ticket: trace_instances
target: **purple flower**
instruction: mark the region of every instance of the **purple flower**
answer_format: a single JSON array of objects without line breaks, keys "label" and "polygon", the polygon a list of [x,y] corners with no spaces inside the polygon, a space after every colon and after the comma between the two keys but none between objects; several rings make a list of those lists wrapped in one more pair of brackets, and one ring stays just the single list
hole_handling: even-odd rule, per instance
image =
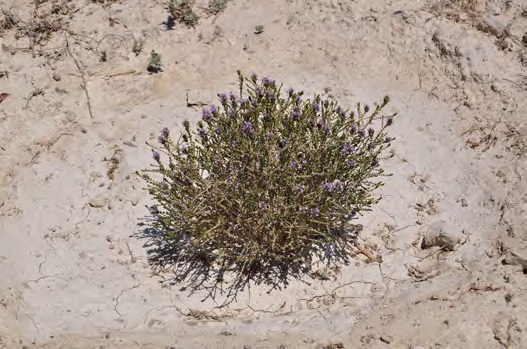
[{"label": "purple flower", "polygon": [[377,167],[379,165],[379,161],[378,159],[374,159],[372,162],[372,167]]},{"label": "purple flower", "polygon": [[166,137],[167,139],[170,133],[169,129],[166,127],[165,126],[162,130],[162,135]]},{"label": "purple flower", "polygon": [[228,116],[232,118],[234,115],[234,109],[232,108],[228,108],[227,113]]},{"label": "purple flower", "polygon": [[301,113],[300,108],[297,106],[295,106],[291,115],[292,119],[298,119],[300,117]]},{"label": "purple flower", "polygon": [[388,117],[386,125],[389,126],[393,125],[393,117],[391,116],[389,117]]},{"label": "purple flower", "polygon": [[249,121],[245,121],[242,127],[242,132],[245,136],[246,135],[254,133],[254,129],[253,124]]},{"label": "purple flower", "polygon": [[369,127],[368,132],[368,133],[371,138],[374,134],[374,129],[370,128]]},{"label": "purple flower", "polygon": [[328,100],[324,100],[323,105],[326,109],[329,105],[329,101]]},{"label": "purple flower", "polygon": [[188,120],[184,120],[183,123],[184,128],[187,130],[189,130],[190,124]]},{"label": "purple flower", "polygon": [[294,90],[293,88],[289,88],[287,91],[288,94],[291,98],[294,94]]},{"label": "purple flower", "polygon": [[302,98],[299,96],[298,95],[295,99],[295,103],[298,107],[302,102]]},{"label": "purple flower", "polygon": [[370,109],[368,105],[365,105],[364,110],[365,113],[367,113]]},{"label": "purple flower", "polygon": [[355,150],[353,146],[346,144],[345,146],[344,144],[343,151],[345,156],[349,155],[349,154],[354,152]]},{"label": "purple flower", "polygon": [[330,192],[331,192],[333,187],[331,183],[324,183],[323,188],[324,189]]},{"label": "purple flower", "polygon": [[342,119],[345,119],[346,113],[339,105],[336,109],[337,113],[339,114]]},{"label": "purple flower", "polygon": [[356,131],[357,133],[358,128],[356,124],[353,124],[351,128],[351,132],[353,135]]},{"label": "purple flower", "polygon": [[229,98],[233,104],[233,105],[235,104],[237,99],[234,93],[230,92],[229,97]]},{"label": "purple flower", "polygon": [[273,132],[269,131],[267,134],[267,139],[269,140],[274,136]]},{"label": "purple flower", "polygon": [[276,96],[274,92],[270,91],[268,93],[268,99],[272,101],[274,101],[276,98]]},{"label": "purple flower", "polygon": [[264,77],[263,80],[263,85],[267,87],[269,86],[273,86],[275,84],[274,80],[271,79],[267,77]]},{"label": "purple flower", "polygon": [[311,215],[319,216],[320,212],[318,207],[317,206],[314,210],[313,207],[310,211]]},{"label": "purple flower", "polygon": [[325,133],[329,133],[330,132],[330,128],[328,124],[324,123],[323,127],[322,125],[322,129]]},{"label": "purple flower", "polygon": [[206,134],[206,132],[204,128],[200,127],[198,130],[199,135],[200,137],[204,137]]},{"label": "purple flower", "polygon": [[348,164],[350,168],[354,168],[356,165],[356,161],[354,160],[350,160],[348,163]]},{"label": "purple flower", "polygon": [[206,108],[203,108],[202,113],[203,119],[205,122],[210,123],[212,119],[212,114],[210,110]]},{"label": "purple flower", "polygon": [[290,167],[293,168],[295,168],[297,164],[296,163],[295,161],[291,161],[290,163]]},{"label": "purple flower", "polygon": [[313,110],[315,113],[319,113],[320,111],[320,104],[318,103],[313,103],[312,106]]},{"label": "purple flower", "polygon": [[388,143],[392,141],[394,139],[390,137],[386,137],[384,141],[384,143]]},{"label": "purple flower", "polygon": [[360,136],[364,138],[366,137],[366,133],[364,129],[361,129],[357,132],[359,132]]},{"label": "purple flower", "polygon": [[218,94],[219,100],[221,104],[225,104],[226,103],[228,98],[226,93],[220,93],[222,94]]},{"label": "purple flower", "polygon": [[214,115],[216,115],[218,112],[218,108],[214,105],[213,104],[210,108],[210,112]]},{"label": "purple flower", "polygon": [[167,139],[163,133],[162,136],[161,134],[158,138],[158,142],[161,144],[165,144],[167,140]]},{"label": "purple flower", "polygon": [[216,134],[220,134],[220,129],[217,125],[215,128],[215,130]]},{"label": "purple flower", "polygon": [[160,153],[158,151],[154,151],[153,154],[153,158],[157,161],[161,160],[160,159]]},{"label": "purple flower", "polygon": [[262,98],[263,97],[264,93],[260,86],[256,86],[255,90],[256,94],[259,98]]}]

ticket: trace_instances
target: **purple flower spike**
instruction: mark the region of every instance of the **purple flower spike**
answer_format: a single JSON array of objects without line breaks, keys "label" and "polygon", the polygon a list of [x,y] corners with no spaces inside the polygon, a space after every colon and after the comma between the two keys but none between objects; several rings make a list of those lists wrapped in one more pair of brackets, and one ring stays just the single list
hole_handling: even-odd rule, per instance
[{"label": "purple flower spike", "polygon": [[206,134],[206,132],[204,128],[199,128],[198,131],[200,137],[204,137]]},{"label": "purple flower spike", "polygon": [[262,98],[264,94],[260,86],[257,86],[255,89],[256,94],[258,98]]},{"label": "purple flower spike", "polygon": [[164,135],[160,135],[158,138],[158,142],[161,144],[165,144],[167,140],[165,136]]},{"label": "purple flower spike", "polygon": [[366,137],[366,133],[364,129],[361,129],[357,132],[359,132],[360,136],[364,138]]},{"label": "purple flower spike", "polygon": [[298,95],[295,99],[295,103],[298,107],[302,102],[302,98],[299,96]]},{"label": "purple flower spike", "polygon": [[222,94],[218,94],[219,99],[221,104],[225,104],[227,102],[228,98],[226,93],[220,93]]},{"label": "purple flower spike", "polygon": [[315,113],[319,113],[320,111],[320,104],[318,103],[313,103],[312,106],[313,110]]},{"label": "purple flower spike", "polygon": [[235,93],[230,92],[229,97],[229,98],[231,101],[231,102],[235,103],[237,98],[236,97],[234,94]]},{"label": "purple flower spike", "polygon": [[358,128],[356,124],[353,124],[351,128],[351,133],[353,134],[357,132],[358,130]]},{"label": "purple flower spike", "polygon": [[268,99],[272,101],[274,101],[276,98],[276,96],[274,92],[270,91],[268,94]]},{"label": "purple flower spike", "polygon": [[355,151],[354,147],[353,147],[350,145],[345,145],[343,148],[344,155],[346,155],[346,156]]},{"label": "purple flower spike", "polygon": [[242,133],[245,135],[252,134],[254,133],[254,129],[253,124],[249,121],[245,121],[242,127]]},{"label": "purple flower spike", "polygon": [[372,162],[372,167],[377,167],[379,165],[379,161],[378,159],[374,159]]},{"label": "purple flower spike", "polygon": [[158,151],[154,151],[153,154],[153,158],[157,161],[161,160],[160,159],[160,153]]},{"label": "purple flower spike", "polygon": [[203,119],[205,122],[210,123],[212,119],[212,114],[210,110],[206,108],[203,108],[202,113]]},{"label": "purple flower spike", "polygon": [[332,191],[332,187],[333,187],[331,183],[325,183],[323,186],[324,189],[330,192]]},{"label": "purple flower spike", "polygon": [[295,161],[291,161],[290,163],[290,167],[295,168],[296,166],[296,162]]},{"label": "purple flower spike", "polygon": [[350,168],[354,168],[356,165],[356,161],[354,160],[350,160],[349,163],[348,162]]},{"label": "purple flower spike", "polygon": [[263,85],[266,87],[273,86],[275,84],[274,80],[271,79],[267,77],[264,77],[263,80]]},{"label": "purple flower spike", "polygon": [[325,122],[324,125],[323,124],[322,129],[325,133],[329,133],[330,131],[330,129],[329,124],[328,126]]},{"label": "purple flower spike", "polygon": [[390,116],[387,120],[387,121],[386,125],[389,126],[393,125],[393,117]]},{"label": "purple flower spike", "polygon": [[297,119],[301,116],[301,112],[299,107],[297,106],[295,106],[291,115],[292,119]]},{"label": "purple flower spike", "polygon": [[162,135],[166,137],[168,137],[170,133],[169,129],[166,127],[165,126],[162,130]]},{"label": "purple flower spike", "polygon": [[289,88],[287,91],[288,94],[291,98],[294,94],[294,90],[293,88]]},{"label": "purple flower spike", "polygon": [[328,100],[324,100],[323,104],[326,109],[329,105],[329,101]]},{"label": "purple flower spike", "polygon": [[214,105],[213,104],[210,108],[210,112],[214,115],[216,115],[218,112],[218,108]]},{"label": "purple flower spike", "polygon": [[267,138],[269,141],[272,137],[273,138],[274,135],[273,132],[269,131],[267,134]]}]

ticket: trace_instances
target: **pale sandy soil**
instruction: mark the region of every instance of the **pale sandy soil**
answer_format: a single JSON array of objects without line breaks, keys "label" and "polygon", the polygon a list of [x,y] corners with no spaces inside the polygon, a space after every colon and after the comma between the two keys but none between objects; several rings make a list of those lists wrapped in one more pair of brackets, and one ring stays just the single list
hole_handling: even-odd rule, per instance
[{"label": "pale sandy soil", "polygon": [[[165,29],[166,12],[161,1],[120,1],[108,6],[77,0],[68,3],[78,10],[62,17],[69,18],[69,34],[57,31],[46,45],[29,50],[27,37],[15,38],[15,30],[1,32],[0,70],[9,74],[0,78],[0,93],[10,93],[0,106],[0,348],[485,348],[527,348],[527,159],[527,35],[527,0],[471,1],[431,2],[411,0],[369,1],[232,0],[222,15],[209,17],[197,6],[201,19],[195,30],[177,25],[171,32]],[[393,174],[380,194],[385,197],[378,207],[360,220],[364,225],[363,244],[376,261],[368,263],[364,257],[332,274],[330,281],[315,280],[309,285],[292,279],[287,288],[267,293],[266,287],[254,286],[229,307],[212,310],[216,303],[160,283],[164,275],[152,275],[143,242],[133,237],[151,199],[134,172],[150,164],[150,151],[144,141],[152,140],[163,126],[180,131],[183,119],[198,120],[199,108],[187,107],[187,91],[191,102],[210,103],[217,92],[236,90],[236,69],[273,77],[285,84],[312,93],[326,90],[344,104],[373,103],[389,93],[392,109],[400,113],[393,130],[396,155],[385,167]],[[429,226],[443,220],[448,234],[461,239],[453,251],[421,248],[421,241]],[[33,1],[3,1],[0,5],[28,23],[32,22]],[[162,55],[164,72],[148,75],[145,63],[152,48]],[[133,34],[144,36],[144,50],[137,57],[131,52]],[[91,106],[90,116],[83,81],[84,76]],[[254,26],[264,25],[264,33],[254,34]],[[107,62],[99,62],[101,51],[107,51]],[[103,207],[88,205],[96,197]],[[38,88],[43,92],[28,99]]]}]

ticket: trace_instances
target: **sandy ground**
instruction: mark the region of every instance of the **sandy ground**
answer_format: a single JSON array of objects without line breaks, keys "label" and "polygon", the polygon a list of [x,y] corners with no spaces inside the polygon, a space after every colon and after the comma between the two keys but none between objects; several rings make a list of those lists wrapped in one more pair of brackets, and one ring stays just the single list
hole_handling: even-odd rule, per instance
[{"label": "sandy ground", "polygon": [[[68,31],[56,31],[46,45],[30,49],[30,42],[14,30],[1,31],[0,72],[0,93],[10,93],[0,107],[0,348],[492,348],[527,348],[527,151],[527,37],[527,0],[424,1],[232,0],[223,14],[207,17],[197,2],[200,24],[193,30],[178,25],[168,32],[163,24],[167,17],[162,1],[116,1],[107,6],[87,1],[71,1],[66,4],[75,10],[53,16],[68,19]],[[389,93],[392,109],[400,113],[392,132],[396,156],[385,165],[393,175],[380,193],[384,198],[376,209],[360,219],[364,226],[363,245],[375,259],[358,258],[354,264],[331,271],[329,280],[293,281],[284,289],[271,291],[255,284],[227,308],[215,309],[215,302],[160,282],[168,275],[152,275],[142,241],[133,237],[151,199],[134,173],[150,164],[150,151],[144,142],[153,139],[163,125],[178,131],[184,119],[197,120],[200,108],[187,107],[187,92],[191,103],[210,103],[217,92],[236,90],[236,69],[268,76],[309,93],[324,91],[350,107],[357,102],[373,104]],[[422,249],[422,237],[441,221],[447,235],[457,242],[452,251],[435,247]],[[34,1],[3,1],[0,6],[31,24]],[[148,75],[145,63],[152,48],[162,55],[164,72]],[[137,57],[131,52],[133,35],[143,35],[145,48]],[[264,25],[263,33],[255,34],[255,25]],[[99,61],[103,50],[107,52],[106,62]],[[89,96],[91,111],[88,105],[83,79]]]}]

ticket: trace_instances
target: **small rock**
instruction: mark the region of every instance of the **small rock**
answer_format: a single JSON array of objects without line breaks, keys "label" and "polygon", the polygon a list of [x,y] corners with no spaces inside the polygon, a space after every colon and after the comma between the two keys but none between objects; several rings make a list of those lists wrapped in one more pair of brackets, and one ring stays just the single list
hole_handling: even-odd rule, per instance
[{"label": "small rock", "polygon": [[389,344],[393,341],[393,337],[388,335],[382,335],[380,338],[381,341],[387,344]]},{"label": "small rock", "polygon": [[455,228],[449,226],[445,221],[441,221],[430,224],[424,236],[421,246],[422,249],[427,249],[433,247],[440,247],[445,250],[450,251],[454,250],[455,246],[461,242],[461,235],[454,233]]},{"label": "small rock", "polygon": [[93,198],[89,201],[89,205],[92,207],[97,208],[101,208],[105,206],[107,201],[107,199],[103,196],[100,195]]},{"label": "small rock", "polygon": [[55,81],[59,81],[61,80],[61,76],[56,73],[52,73],[54,74],[52,76]]},{"label": "small rock", "polygon": [[107,243],[108,242],[112,242],[113,241],[112,237],[108,235],[106,238]]},{"label": "small rock", "polygon": [[109,249],[114,249],[115,247],[115,245],[111,244],[110,246],[109,244]]},{"label": "small rock", "polygon": [[464,197],[463,199],[462,197],[461,202],[462,207],[467,207],[468,205],[467,201]]},{"label": "small rock", "polygon": [[259,34],[263,33],[264,31],[264,26],[262,25],[256,25],[255,27],[255,31],[254,33],[258,35]]},{"label": "small rock", "polygon": [[527,274],[527,259],[520,255],[514,252],[510,251],[506,257],[502,260],[502,264],[506,265],[510,265],[521,266],[524,274]]},{"label": "small rock", "polygon": [[131,202],[132,206],[136,206],[137,205],[139,200],[136,198],[132,199]]},{"label": "small rock", "polygon": [[125,141],[124,143],[123,141],[123,144],[131,147],[136,147],[138,146],[134,143],[129,141]]}]

